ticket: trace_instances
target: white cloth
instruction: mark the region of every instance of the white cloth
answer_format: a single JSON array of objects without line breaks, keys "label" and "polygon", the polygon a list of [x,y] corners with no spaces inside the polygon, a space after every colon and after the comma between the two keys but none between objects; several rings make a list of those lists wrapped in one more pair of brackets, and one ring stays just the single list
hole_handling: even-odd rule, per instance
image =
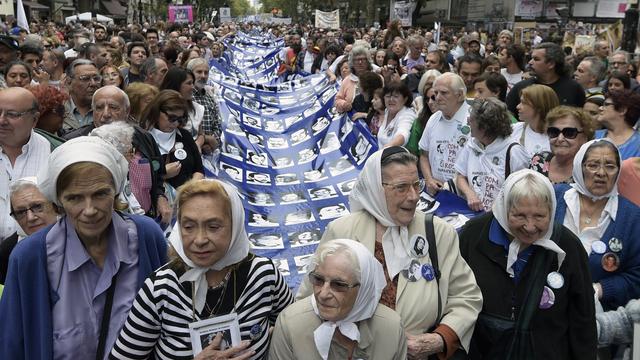
[{"label": "white cloth", "polygon": [[[506,232],[513,236],[513,233],[509,227],[508,218],[509,195],[513,186],[524,178],[529,175],[536,177],[546,185],[552,203],[551,207],[549,227],[546,233],[539,239],[535,241],[531,244],[542,247],[557,253],[558,269],[560,268],[564,260],[566,253],[553,241],[550,238],[553,232],[554,222],[554,216],[556,209],[556,200],[553,186],[549,180],[544,175],[529,169],[523,169],[512,174],[507,178],[501,191],[492,208],[493,214],[497,221]],[[514,273],[512,266],[517,260],[522,244],[520,240],[514,237],[509,246],[506,269],[506,272],[513,277]]]},{"label": "white cloth", "polygon": [[150,131],[151,134],[156,141],[158,145],[161,155],[165,155],[169,153],[173,148],[175,144],[176,135],[178,130],[173,130],[172,132],[166,133],[154,127]]},{"label": "white cloth", "polygon": [[[529,126],[524,127],[526,123],[522,122],[519,122],[512,125],[512,133],[510,138],[512,142],[517,142],[522,144],[525,148],[530,158],[537,153],[545,151],[550,151],[550,145],[548,136],[545,134],[541,134],[536,132]],[[524,130],[524,140],[522,143],[523,135]]]},{"label": "white cloth", "polygon": [[349,201],[352,213],[362,209],[374,216],[379,223],[387,228],[382,239],[382,244],[389,276],[392,279],[404,269],[408,269],[412,259],[410,253],[410,248],[408,230],[407,226],[399,226],[394,223],[388,210],[382,182],[381,165],[381,158],[383,150],[379,150],[369,157],[360,173],[352,191],[349,197]]},{"label": "white cloth", "polygon": [[419,148],[423,151],[428,151],[428,158],[433,178],[439,181],[447,181],[451,179],[455,176],[455,163],[460,152],[470,137],[470,129],[467,121],[470,107],[465,101],[451,119],[446,119],[440,110],[433,114],[428,121],[424,131],[419,142]]},{"label": "white cloth", "polygon": [[116,194],[120,194],[123,190],[129,168],[127,160],[111,145],[100,138],[92,136],[82,136],[68,141],[59,146],[50,154],[48,163],[38,174],[38,179],[39,187],[44,196],[57,205],[61,205],[57,197],[57,192],[56,188],[57,180],[61,172],[70,165],[81,162],[88,162],[100,164],[111,172],[114,182]]},{"label": "white cloth", "polygon": [[617,146],[607,139],[595,139],[597,140],[592,140],[582,145],[573,160],[573,168],[572,173],[574,181],[575,182],[570,185],[581,194],[595,201],[606,198],[614,197],[618,197],[618,190],[617,185],[619,177],[619,170],[618,172],[611,191],[606,194],[599,196],[594,195],[587,189],[584,181],[584,177],[582,169],[582,165],[587,151],[593,144],[604,141],[612,144],[616,152],[616,155],[620,164],[620,155]]},{"label": "white cloth", "polygon": [[28,142],[22,146],[22,152],[16,159],[13,166],[9,158],[0,147],[0,242],[11,235],[20,228],[13,218],[9,216],[10,212],[9,185],[11,181],[32,176],[36,176],[39,170],[47,164],[49,155],[51,152],[51,144],[42,136],[32,131]]},{"label": "white cloth", "polygon": [[187,123],[182,127],[187,130],[191,133],[194,140],[197,138],[198,134],[203,118],[205,110],[204,106],[196,102],[192,102],[194,109],[193,111],[189,111],[188,115],[188,119]]},{"label": "white cloth", "polygon": [[[490,210],[505,180],[505,173],[507,149],[513,142],[507,138],[498,138],[484,148],[475,138],[471,138],[458,157],[455,166],[456,171],[463,176],[467,178],[469,185],[474,191],[482,202],[485,211]],[[531,159],[520,144],[513,146],[510,150],[510,167],[509,174],[518,170],[527,168]]]},{"label": "white cloth", "polygon": [[580,206],[579,193],[574,189],[569,189],[564,193],[563,197],[567,206],[565,216],[563,221],[563,225],[573,232],[580,240],[587,253],[591,254],[591,245],[602,238],[610,223],[616,220],[618,204],[618,196],[613,196],[609,198],[597,222],[591,226],[585,227],[581,232],[580,227]]},{"label": "white cloth", "polygon": [[405,106],[399,111],[393,119],[388,120],[388,109],[385,110],[384,118],[378,132],[378,144],[379,148],[382,148],[398,135],[402,135],[404,139],[402,146],[406,145],[409,139],[412,125],[417,116],[413,109]]},{"label": "white cloth", "polygon": [[[180,223],[179,218],[176,222],[169,238],[170,243],[182,260],[189,268],[179,279],[180,282],[189,281],[194,282],[195,290],[195,299],[193,299],[196,310],[200,313],[205,305],[208,286],[206,278],[206,273],[210,270],[221,270],[230,265],[238,263],[248,255],[249,249],[249,240],[244,227],[244,209],[238,193],[235,187],[219,180],[209,179],[203,179],[202,181],[213,181],[221,184],[229,197],[231,205],[231,210],[232,230],[230,243],[226,254],[218,261],[210,267],[206,268],[196,266],[186,255],[184,251],[180,230]],[[176,213],[180,210],[176,209]]]},{"label": "white cloth", "polygon": [[[314,332],[314,340],[318,351],[323,359],[327,360],[330,349],[331,343],[335,330],[339,329],[342,334],[348,338],[357,342],[360,340],[360,333],[356,324],[357,322],[371,318],[375,312],[383,290],[386,285],[386,281],[382,265],[376,260],[374,256],[365,246],[358,242],[352,240],[342,239],[335,239],[330,242],[340,243],[348,247],[356,254],[359,265],[361,277],[357,296],[352,309],[345,318],[336,322],[328,321],[324,321]],[[311,295],[310,300],[315,314],[320,317],[315,297]]]},{"label": "white cloth", "polygon": [[523,76],[523,71],[513,74],[508,73],[507,69],[506,68],[502,68],[500,72],[503,77],[507,80],[508,87],[507,88],[507,94],[508,94],[515,84],[521,81]]}]

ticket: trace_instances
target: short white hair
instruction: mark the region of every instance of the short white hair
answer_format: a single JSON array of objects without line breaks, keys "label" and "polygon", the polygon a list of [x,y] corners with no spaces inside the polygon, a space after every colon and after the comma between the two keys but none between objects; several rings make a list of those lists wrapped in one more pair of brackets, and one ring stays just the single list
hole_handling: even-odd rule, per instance
[{"label": "short white hair", "polygon": [[92,102],[91,106],[93,111],[95,111],[95,99],[97,95],[101,92],[105,90],[114,90],[121,95],[124,103],[124,107],[128,110],[130,109],[130,101],[127,94],[121,89],[116,86],[112,85],[108,85],[100,88],[95,91],[92,97]]},{"label": "short white hair", "polygon": [[458,75],[450,72],[447,72],[435,78],[434,85],[443,81],[447,81],[447,86],[453,91],[459,91],[463,94],[463,99],[466,99],[467,88],[466,87],[463,79]]},{"label": "short white hair", "polygon": [[125,156],[133,149],[132,143],[135,130],[134,130],[133,126],[124,121],[117,121],[103,125],[92,130],[89,136],[94,136],[100,138],[111,145],[118,150],[119,153]]},{"label": "short white hair", "polygon": [[357,255],[350,247],[343,243],[338,241],[328,241],[320,244],[311,258],[309,263],[308,270],[311,272],[317,267],[324,263],[327,257],[332,256],[340,255],[349,262],[348,268],[352,270],[354,279],[357,283],[361,281],[361,274],[359,261]]},{"label": "short white hair", "polygon": [[532,174],[527,174],[521,179],[514,183],[507,195],[507,213],[509,213],[513,206],[521,200],[525,198],[532,199],[536,199],[547,205],[549,211],[552,217],[553,198],[556,194],[551,193],[547,185],[543,179]]}]

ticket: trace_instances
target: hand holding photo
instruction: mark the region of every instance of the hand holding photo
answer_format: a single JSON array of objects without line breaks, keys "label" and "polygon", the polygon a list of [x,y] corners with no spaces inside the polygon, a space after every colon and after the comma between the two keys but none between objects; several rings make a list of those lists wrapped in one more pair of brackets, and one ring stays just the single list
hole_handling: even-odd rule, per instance
[{"label": "hand holding photo", "polygon": [[198,354],[212,342],[216,337],[221,338],[218,350],[223,351],[231,347],[239,345],[241,341],[238,318],[236,313],[231,313],[226,315],[210,318],[194,322],[189,324],[189,329],[194,356]]}]

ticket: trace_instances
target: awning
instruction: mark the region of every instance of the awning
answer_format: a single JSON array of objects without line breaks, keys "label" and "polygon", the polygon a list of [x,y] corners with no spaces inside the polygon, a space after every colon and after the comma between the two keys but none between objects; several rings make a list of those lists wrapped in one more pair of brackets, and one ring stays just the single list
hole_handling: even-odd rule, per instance
[{"label": "awning", "polygon": [[23,5],[31,8],[32,9],[43,9],[49,10],[49,6],[43,5],[39,3],[31,1],[22,1]]},{"label": "awning", "polygon": [[71,6],[63,6],[59,8],[58,9],[58,10],[67,11],[75,11],[76,9],[75,7]]},{"label": "awning", "polygon": [[113,15],[126,16],[126,7],[122,6],[118,1],[112,0],[102,0],[101,2],[108,12]]}]

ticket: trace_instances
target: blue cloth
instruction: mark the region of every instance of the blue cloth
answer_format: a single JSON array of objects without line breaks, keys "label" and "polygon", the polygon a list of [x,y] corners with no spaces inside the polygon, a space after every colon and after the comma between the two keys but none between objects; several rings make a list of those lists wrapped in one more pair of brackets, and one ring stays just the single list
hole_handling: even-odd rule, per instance
[{"label": "blue cloth", "polygon": [[[508,233],[502,227],[495,218],[493,218],[490,225],[489,234],[489,238],[490,242],[503,247],[505,251],[505,256],[508,256],[510,241],[508,237]],[[520,252],[516,261],[512,266],[514,273],[513,279],[516,284],[519,283],[520,276],[526,265],[529,258],[534,250],[534,246],[529,246]]]},{"label": "blue cloth", "polygon": [[[613,272],[608,272],[604,270],[601,263],[603,255],[592,252],[588,255],[589,266],[593,282],[602,284],[603,296],[601,302],[605,310],[615,310],[618,306],[623,306],[630,300],[640,297],[640,208],[623,197],[619,195],[616,221],[611,221],[601,239],[608,247],[605,253],[613,251],[609,248],[609,240],[615,237],[621,240],[623,246],[621,251],[614,253],[620,258],[619,268]],[[566,213],[567,205],[564,199],[564,193],[571,187],[566,184],[555,185],[557,205],[555,220],[563,223]]]},{"label": "blue cloth", "polygon": [[[47,273],[46,236],[53,226],[49,226],[18,243],[11,255],[9,262],[9,269],[4,293],[0,301],[0,359],[51,359],[53,355],[53,341],[51,308],[59,299],[58,295],[51,287]],[[127,215],[136,225],[139,240],[138,253],[138,273],[137,280],[139,289],[147,277],[167,261],[167,244],[163,234],[153,220],[143,216]]]},{"label": "blue cloth", "polygon": [[[631,157],[640,157],[640,132],[634,131],[633,135],[623,144],[618,147],[621,157],[621,161],[627,159]],[[596,130],[595,135],[595,139],[599,139],[603,138],[607,136],[607,132],[606,128],[601,130]]]}]

